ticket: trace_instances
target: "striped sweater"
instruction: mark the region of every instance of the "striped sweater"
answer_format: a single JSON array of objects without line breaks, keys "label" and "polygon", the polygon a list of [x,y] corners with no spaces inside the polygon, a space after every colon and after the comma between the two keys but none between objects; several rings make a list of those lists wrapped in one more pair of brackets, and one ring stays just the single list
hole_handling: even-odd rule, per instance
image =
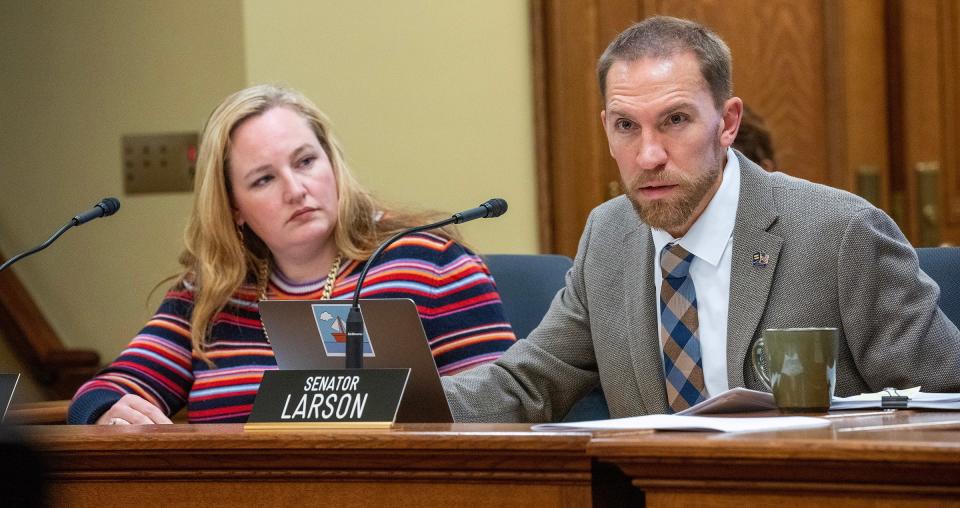
[{"label": "striped sweater", "polygon": [[[189,422],[246,422],[264,371],[278,369],[273,352],[263,332],[257,305],[257,288],[253,282],[244,284],[232,297],[229,304],[215,316],[205,351],[215,366],[211,367],[192,353],[190,318],[193,306],[193,292],[188,284],[181,283],[167,293],[158,311],[115,361],[78,389],[68,413],[68,423],[93,423],[124,394],[133,393],[153,403],[170,416],[186,405]],[[417,306],[440,374],[449,375],[495,359],[515,341],[490,274],[480,258],[456,243],[431,234],[414,234],[393,244],[370,269],[360,295],[364,298],[411,298]],[[326,277],[309,284],[296,285],[274,272],[269,282],[268,299],[320,299]],[[364,263],[350,260],[340,268],[333,290],[333,299],[351,299]]]}]

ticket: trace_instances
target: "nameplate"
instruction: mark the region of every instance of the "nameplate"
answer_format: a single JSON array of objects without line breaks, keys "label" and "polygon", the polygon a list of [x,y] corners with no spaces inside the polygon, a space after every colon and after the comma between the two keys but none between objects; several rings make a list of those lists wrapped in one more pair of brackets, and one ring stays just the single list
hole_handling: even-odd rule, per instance
[{"label": "nameplate", "polygon": [[292,430],[316,428],[389,428],[394,421],[410,374],[410,369],[343,369],[339,370],[289,370],[265,371],[245,430]]}]

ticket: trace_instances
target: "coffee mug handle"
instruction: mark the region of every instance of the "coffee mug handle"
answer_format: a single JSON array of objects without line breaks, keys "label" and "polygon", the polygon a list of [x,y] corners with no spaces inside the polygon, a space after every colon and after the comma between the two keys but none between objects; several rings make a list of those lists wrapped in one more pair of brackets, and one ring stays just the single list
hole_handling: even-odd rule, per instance
[{"label": "coffee mug handle", "polygon": [[759,337],[754,343],[751,349],[751,361],[754,371],[761,382],[767,389],[772,391],[770,383],[770,379],[766,371],[767,360],[763,356],[764,343],[763,337]]}]

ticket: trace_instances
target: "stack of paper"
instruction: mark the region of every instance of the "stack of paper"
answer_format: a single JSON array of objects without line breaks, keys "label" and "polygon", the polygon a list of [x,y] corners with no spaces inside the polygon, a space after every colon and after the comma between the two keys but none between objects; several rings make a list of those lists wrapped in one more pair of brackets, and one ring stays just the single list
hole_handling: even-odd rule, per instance
[{"label": "stack of paper", "polygon": [[598,431],[603,430],[642,430],[646,429],[667,430],[741,432],[777,431],[823,427],[830,425],[829,420],[809,417],[751,417],[739,418],[694,416],[706,414],[744,413],[777,409],[772,394],[738,387],[724,392],[674,415],[654,415],[595,421],[537,425],[532,428],[538,430]]},{"label": "stack of paper", "polygon": [[689,416],[675,415],[651,415],[616,419],[535,425],[532,429],[538,431],[585,431],[634,430],[673,430],[696,431],[746,432],[761,432],[817,428],[829,426],[830,422],[822,418],[804,417],[777,417],[741,418]]},{"label": "stack of paper", "polygon": [[681,415],[715,414],[736,413],[742,413],[771,410],[777,409],[772,393],[758,391],[740,387],[727,390],[676,414]]},{"label": "stack of paper", "polygon": [[918,409],[960,410],[960,393],[925,393],[920,391],[920,386],[908,389],[900,390],[893,390],[891,394],[886,391],[867,393],[849,397],[835,397],[832,401],[831,410],[882,408],[882,397],[889,395],[908,396],[907,409]]},{"label": "stack of paper", "polygon": [[[750,432],[804,429],[830,426],[830,422],[822,418],[792,416],[770,417],[716,417],[694,416],[706,414],[741,413],[776,410],[773,394],[737,387],[724,392],[674,415],[653,415],[605,420],[535,425],[532,430],[551,431],[654,430],[718,431],[725,432]],[[908,408],[951,410],[960,410],[960,393],[922,393],[919,386],[906,390],[896,390],[893,395],[909,397]],[[847,397],[833,397],[830,410],[880,408],[883,396],[892,395],[886,391]]]},{"label": "stack of paper", "polygon": [[[919,386],[908,389],[885,391],[863,394],[847,397],[836,397],[832,399],[830,410],[881,408],[882,396],[893,395],[908,397],[907,408],[950,410],[960,410],[960,393],[924,393]],[[739,387],[731,389],[678,413],[680,415],[691,415],[737,413],[745,413],[777,409],[773,394]]]}]

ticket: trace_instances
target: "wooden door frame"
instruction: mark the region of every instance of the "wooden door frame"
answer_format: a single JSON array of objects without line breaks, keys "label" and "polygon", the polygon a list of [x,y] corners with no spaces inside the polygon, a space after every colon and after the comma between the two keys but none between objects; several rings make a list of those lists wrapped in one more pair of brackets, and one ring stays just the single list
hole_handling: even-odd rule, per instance
[{"label": "wooden door frame", "polygon": [[606,143],[599,120],[600,109],[599,92],[593,73],[597,57],[619,30],[609,33],[601,33],[601,26],[615,26],[610,20],[623,19],[623,29],[640,16],[639,4],[634,0],[587,0],[572,2],[545,0],[530,0],[534,101],[539,238],[540,252],[575,254],[562,248],[562,243],[582,233],[582,220],[593,206],[606,196],[603,185],[579,186],[562,178],[564,166],[579,165],[601,183],[617,173],[614,161],[606,155]]}]

